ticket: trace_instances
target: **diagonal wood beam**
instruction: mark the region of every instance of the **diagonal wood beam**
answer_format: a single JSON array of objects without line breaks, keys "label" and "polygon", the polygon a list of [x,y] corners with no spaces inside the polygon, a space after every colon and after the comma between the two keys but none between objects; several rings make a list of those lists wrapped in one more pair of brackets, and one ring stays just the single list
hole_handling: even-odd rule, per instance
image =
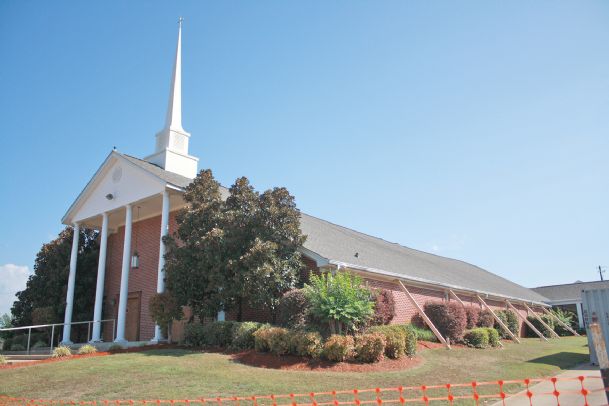
[{"label": "diagonal wood beam", "polygon": [[540,316],[530,308],[527,304],[523,302],[523,304],[529,312],[531,312],[536,319],[548,330],[549,330],[551,334],[557,338],[561,338],[560,337],[548,324],[544,322]]},{"label": "diagonal wood beam", "polygon": [[423,309],[401,281],[397,280],[398,283],[408,298],[411,302],[417,309],[419,313],[429,327],[441,343],[445,345],[449,349],[451,348],[450,345],[444,337],[440,333],[433,323],[425,313]]},{"label": "diagonal wood beam", "polygon": [[539,336],[539,338],[545,341],[549,340],[536,328],[534,326],[526,317],[522,316],[519,312],[512,304],[512,303],[507,300],[506,299],[506,303],[510,309],[511,309],[515,312],[517,316],[523,320],[527,325],[530,328],[535,332],[535,334]]},{"label": "diagonal wood beam", "polygon": [[[468,309],[467,308],[465,304],[452,289],[449,289],[449,294],[454,298],[462,305],[464,309]],[[504,347],[503,343],[500,340],[499,343],[500,347]]]},{"label": "diagonal wood beam", "polygon": [[519,338],[514,335],[505,324],[486,303],[479,295],[476,295],[476,297],[481,304],[482,304],[484,308],[490,312],[495,320],[502,328],[515,342],[520,343],[520,342]]},{"label": "diagonal wood beam", "polygon": [[567,324],[565,323],[553,313],[549,311],[544,307],[545,308],[542,308],[544,312],[555,319],[558,323],[569,331],[576,336],[580,336],[580,334],[578,333]]}]

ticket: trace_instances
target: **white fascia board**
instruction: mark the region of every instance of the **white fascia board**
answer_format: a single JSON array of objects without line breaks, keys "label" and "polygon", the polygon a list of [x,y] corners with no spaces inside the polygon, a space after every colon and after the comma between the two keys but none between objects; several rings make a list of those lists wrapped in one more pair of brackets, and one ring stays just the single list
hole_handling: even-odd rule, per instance
[{"label": "white fascia board", "polygon": [[146,170],[136,165],[124,157],[119,153],[113,150],[106,158],[78,196],[76,199],[68,209],[62,218],[61,222],[66,225],[71,225],[72,219],[75,213],[94,190],[96,185],[100,182],[106,169],[110,167],[113,162],[119,160],[129,166],[146,174],[146,176],[165,183],[165,187],[169,185],[166,181]]},{"label": "white fascia board", "polygon": [[447,284],[428,280],[421,278],[407,276],[374,268],[356,265],[340,261],[330,260],[329,263],[338,267],[350,268],[374,274],[377,274],[390,277],[408,282],[415,282],[425,286],[440,287],[446,289],[454,290],[465,293],[473,293],[483,295],[491,299],[506,300],[517,302],[521,302],[548,307],[549,307],[547,303],[527,300],[520,298],[489,292],[477,290],[460,286]]},{"label": "white fascia board", "polygon": [[328,259],[320,255],[315,252],[308,249],[304,247],[297,248],[299,252],[315,261],[317,266],[320,267],[328,266],[330,263]]},{"label": "white fascia board", "polygon": [[582,303],[582,299],[561,299],[559,300],[548,300],[547,304],[554,306],[559,305],[564,305],[577,304]]}]

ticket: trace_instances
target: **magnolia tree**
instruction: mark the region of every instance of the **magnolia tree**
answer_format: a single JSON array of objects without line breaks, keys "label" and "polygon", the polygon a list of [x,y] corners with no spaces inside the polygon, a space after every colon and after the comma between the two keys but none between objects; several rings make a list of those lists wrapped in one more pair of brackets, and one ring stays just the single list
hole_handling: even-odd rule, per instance
[{"label": "magnolia tree", "polygon": [[256,191],[245,177],[237,179],[230,189],[230,194],[226,201],[222,201],[219,184],[209,169],[200,172],[183,195],[188,206],[177,215],[178,230],[175,235],[166,237],[167,250],[165,267],[167,286],[180,306],[189,306],[198,317],[215,316],[219,310],[236,311],[239,321],[243,305],[267,308],[274,317],[282,294],[296,285],[299,273],[303,267],[298,249],[304,242],[305,238],[300,231],[300,213],[295,204],[294,197],[284,188],[276,188],[260,193]]}]

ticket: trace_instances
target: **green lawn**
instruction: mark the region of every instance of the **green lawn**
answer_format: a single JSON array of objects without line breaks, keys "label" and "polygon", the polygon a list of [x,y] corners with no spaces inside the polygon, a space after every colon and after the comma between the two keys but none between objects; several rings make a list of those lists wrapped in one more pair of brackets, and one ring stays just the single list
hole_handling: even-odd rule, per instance
[{"label": "green lawn", "polygon": [[223,396],[276,394],[365,388],[437,384],[547,376],[588,360],[588,350],[585,337],[569,337],[545,342],[534,339],[524,339],[522,344],[507,344],[505,349],[474,350],[461,348],[450,350],[439,348],[422,352],[423,364],[410,370],[372,373],[306,372],[272,370],[246,366],[233,362],[228,355],[213,353],[196,353],[183,350],[161,350],[64,361],[21,368],[0,370],[0,394],[33,398],[83,400],[106,399],[176,399]]}]

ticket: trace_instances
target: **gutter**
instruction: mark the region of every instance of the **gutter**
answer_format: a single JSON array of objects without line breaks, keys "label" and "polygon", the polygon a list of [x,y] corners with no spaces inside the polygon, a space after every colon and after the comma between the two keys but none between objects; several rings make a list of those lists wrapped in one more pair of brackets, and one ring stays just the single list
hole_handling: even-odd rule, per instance
[{"label": "gutter", "polygon": [[373,268],[348,263],[334,260],[328,260],[329,264],[339,267],[344,267],[359,270],[370,273],[383,275],[406,281],[417,282],[424,285],[428,285],[456,290],[465,293],[474,293],[482,295],[488,298],[497,298],[501,300],[511,300],[515,302],[523,302],[546,307],[551,307],[546,303],[527,300],[520,298],[484,291],[477,290],[454,285],[437,282],[421,278],[405,276],[404,275]]}]

